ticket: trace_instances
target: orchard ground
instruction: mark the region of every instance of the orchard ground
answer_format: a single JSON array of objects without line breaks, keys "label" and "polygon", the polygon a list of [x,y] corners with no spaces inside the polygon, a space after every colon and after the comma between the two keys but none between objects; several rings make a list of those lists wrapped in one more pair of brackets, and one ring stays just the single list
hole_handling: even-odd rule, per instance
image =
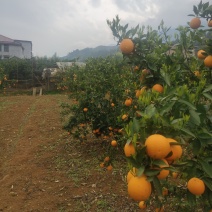
[{"label": "orchard ground", "polygon": [[8,211],[12,212],[23,211],[72,211],[76,212],[81,211],[139,211],[138,204],[128,198],[126,182],[125,178],[126,172],[124,169],[126,163],[124,157],[119,156],[114,163],[113,171],[108,171],[99,167],[101,157],[99,153],[104,151],[103,146],[95,143],[93,138],[91,137],[89,142],[83,145],[69,135],[66,131],[62,129],[62,125],[60,113],[61,109],[60,104],[63,102],[71,102],[66,95],[51,95],[35,96],[22,95],[18,96],[0,96],[0,103],[0,188],[0,211]]}]

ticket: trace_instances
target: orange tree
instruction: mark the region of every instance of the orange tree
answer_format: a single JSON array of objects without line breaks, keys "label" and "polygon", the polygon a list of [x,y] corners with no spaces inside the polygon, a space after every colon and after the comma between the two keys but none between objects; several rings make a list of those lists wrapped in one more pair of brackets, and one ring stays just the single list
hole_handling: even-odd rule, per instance
[{"label": "orange tree", "polygon": [[[141,27],[137,26],[128,30],[128,25],[122,26],[118,15],[116,18],[107,22],[117,40],[124,57],[131,65],[136,67],[136,76],[135,87],[141,91],[135,95],[139,98],[135,100],[128,106],[137,110],[127,109],[127,119],[124,123],[125,134],[122,138],[126,143],[124,147],[124,151],[131,170],[130,173],[131,178],[128,182],[128,190],[130,197],[138,201],[146,201],[147,205],[152,203],[151,196],[155,200],[158,208],[160,208],[168,201],[171,206],[170,198],[176,200],[173,206],[179,210],[186,209],[191,209],[196,203],[202,210],[206,211],[212,208],[212,136],[211,102],[212,98],[211,92],[212,88],[211,84],[212,80],[211,67],[212,69],[212,41],[210,33],[210,29],[201,29],[199,25],[194,27],[193,18],[186,27],[180,26],[177,29],[177,34],[174,40],[168,35],[169,28],[164,27],[163,20],[157,30],[153,30],[150,26],[146,27]],[[206,18],[209,22],[212,18],[212,5],[201,1],[198,5],[193,7],[194,15],[199,20]],[[168,187],[173,195],[167,196],[163,196],[163,187]],[[171,173],[176,177],[176,172],[179,173],[177,182],[170,178]],[[196,56],[198,50],[204,50],[201,58]],[[151,189],[149,184],[145,181],[151,182]]]}]

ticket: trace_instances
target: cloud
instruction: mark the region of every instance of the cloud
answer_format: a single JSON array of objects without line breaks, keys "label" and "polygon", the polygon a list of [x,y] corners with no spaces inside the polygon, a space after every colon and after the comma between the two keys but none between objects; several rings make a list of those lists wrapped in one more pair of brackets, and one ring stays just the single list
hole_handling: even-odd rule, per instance
[{"label": "cloud", "polygon": [[129,23],[129,27],[137,25],[150,25],[156,28],[163,18],[165,25],[176,27],[184,24],[191,19],[187,15],[192,13],[193,4],[197,4],[195,0],[147,0],[61,0],[38,0],[34,1],[24,0],[9,0],[1,2],[0,12],[1,16],[0,22],[2,35],[15,39],[31,40],[33,44],[33,54],[40,56],[52,56],[56,51],[59,56],[63,56],[76,49],[80,49],[88,47],[95,47],[99,45],[117,45],[107,24],[106,19],[112,20],[118,14],[122,24]]}]

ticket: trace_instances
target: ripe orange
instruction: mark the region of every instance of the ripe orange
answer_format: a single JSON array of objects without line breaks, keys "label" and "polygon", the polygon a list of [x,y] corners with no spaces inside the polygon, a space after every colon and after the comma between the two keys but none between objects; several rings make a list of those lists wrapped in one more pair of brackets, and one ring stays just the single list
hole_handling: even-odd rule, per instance
[{"label": "ripe orange", "polygon": [[[166,160],[171,161],[179,159],[182,155],[183,151],[181,146],[179,145],[170,145],[172,153],[172,155],[170,157],[166,158]],[[167,138],[167,139],[169,142],[170,143],[178,143],[177,141],[171,138]]]},{"label": "ripe orange", "polygon": [[146,86],[143,87],[139,90],[136,91],[136,97],[139,98],[139,96],[143,94],[146,89]]},{"label": "ripe orange", "polygon": [[145,142],[146,150],[148,156],[154,159],[162,159],[164,158],[170,153],[171,149],[169,142],[167,138],[159,134],[153,134],[148,137]]},{"label": "ripe orange", "polygon": [[147,200],[150,196],[152,191],[151,183],[148,181],[146,176],[144,175],[140,176],[142,177],[135,177],[131,178],[131,179],[128,184],[128,193],[130,197],[136,201],[143,201]]},{"label": "ripe orange", "polygon": [[164,212],[164,207],[160,207],[162,208],[156,208],[155,212]]},{"label": "ripe orange", "polygon": [[114,107],[116,105],[113,103],[111,103],[111,106]]},{"label": "ripe orange", "polygon": [[159,84],[155,84],[152,88],[152,90],[162,93],[164,89],[162,88],[164,87]]},{"label": "ripe orange", "polygon": [[212,27],[212,20],[208,20],[208,27]]},{"label": "ripe orange", "polygon": [[100,163],[100,167],[103,168],[104,167],[104,163],[102,163],[104,162]]},{"label": "ripe orange", "polygon": [[141,209],[145,209],[146,207],[146,203],[144,201],[140,201],[139,204],[139,208]]},{"label": "ripe orange", "polygon": [[134,166],[133,169],[128,172],[127,175],[127,183],[130,183],[128,182],[132,179],[131,178],[136,176],[136,174],[137,170]]},{"label": "ripe orange", "polygon": [[110,161],[110,157],[108,155],[106,158],[105,156],[104,162],[106,162]]},{"label": "ripe orange", "polygon": [[207,53],[203,50],[199,50],[197,53],[197,57],[200,59],[205,59],[206,57],[206,55],[202,53]]},{"label": "ripe orange", "polygon": [[200,18],[196,17],[192,19],[189,24],[192,29],[197,29],[201,26],[201,22]]},{"label": "ripe orange", "polygon": [[187,184],[187,187],[190,192],[195,195],[199,195],[203,194],[205,190],[205,186],[204,182],[201,179],[194,177],[190,179]]},{"label": "ripe orange", "polygon": [[172,175],[173,179],[176,179],[178,177],[178,173],[177,172],[173,172]]},{"label": "ripe orange", "polygon": [[128,106],[130,106],[132,104],[132,100],[130,99],[126,99],[125,101],[125,105]]},{"label": "ripe orange", "polygon": [[204,63],[206,67],[212,68],[212,55],[208,55],[204,60]]},{"label": "ripe orange", "polygon": [[128,144],[126,143],[124,147],[124,152],[126,157],[129,157],[135,154],[136,152],[134,145],[132,143],[132,142]]},{"label": "ripe orange", "polygon": [[88,111],[88,108],[84,108],[83,111],[86,112]]},{"label": "ripe orange", "polygon": [[194,71],[194,75],[199,78],[201,77],[201,73],[198,71]]},{"label": "ripe orange", "polygon": [[125,120],[129,117],[125,114],[123,115],[122,116],[122,120]]},{"label": "ripe orange", "polygon": [[139,66],[135,66],[134,68],[134,72],[135,71],[139,70]]},{"label": "ripe orange", "polygon": [[131,39],[130,39],[126,38],[128,39],[123,39],[120,44],[120,46],[119,46],[122,53],[127,54],[131,54],[129,53],[133,52],[134,48],[134,44]]},{"label": "ripe orange", "polygon": [[117,141],[116,140],[112,140],[111,143],[112,146],[115,147],[117,146]]},{"label": "ripe orange", "polygon": [[[157,176],[158,179],[165,179],[169,174],[169,170],[164,169],[163,168]],[[169,166],[168,162],[164,159],[161,159],[167,164],[165,165],[160,165],[160,168],[169,167]]]},{"label": "ripe orange", "polygon": [[114,166],[110,165],[108,167],[107,165],[107,170],[110,171],[114,168],[112,167]]},{"label": "ripe orange", "polygon": [[169,195],[168,194],[168,189],[164,187],[163,187],[162,191],[162,195],[165,196]]}]

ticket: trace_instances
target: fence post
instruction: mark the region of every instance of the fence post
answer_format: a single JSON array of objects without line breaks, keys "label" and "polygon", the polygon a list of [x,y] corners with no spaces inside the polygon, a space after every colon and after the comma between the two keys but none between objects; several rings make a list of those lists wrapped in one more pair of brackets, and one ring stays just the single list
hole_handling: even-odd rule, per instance
[{"label": "fence post", "polygon": [[36,96],[36,87],[33,87],[33,96]]},{"label": "fence post", "polygon": [[42,96],[42,88],[41,86],[39,96]]}]

